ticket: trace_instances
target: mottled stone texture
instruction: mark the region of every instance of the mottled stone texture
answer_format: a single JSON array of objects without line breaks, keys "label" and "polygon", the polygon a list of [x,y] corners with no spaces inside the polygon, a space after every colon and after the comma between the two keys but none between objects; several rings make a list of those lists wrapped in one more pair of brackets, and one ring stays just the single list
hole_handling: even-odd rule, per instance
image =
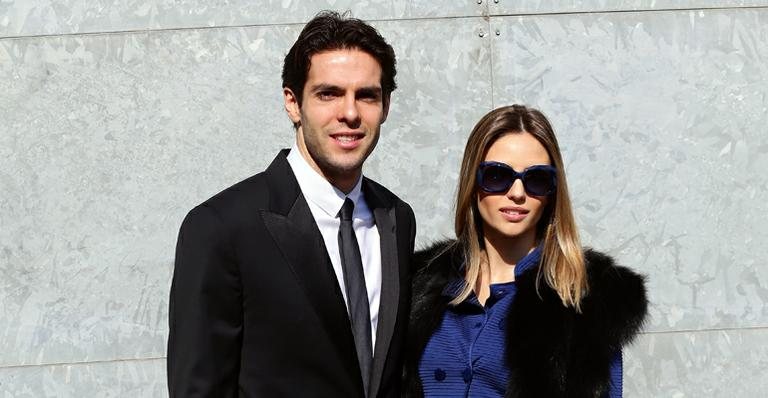
[{"label": "mottled stone texture", "polygon": [[148,1],[0,0],[0,38],[0,57],[0,348],[0,397],[165,396],[164,354],[167,331],[167,301],[177,229],[187,210],[218,191],[266,167],[278,149],[290,145],[294,133],[283,111],[279,77],[284,55],[305,21],[321,8],[352,9],[356,16],[372,20],[398,51],[398,88],[378,147],[364,169],[413,205],[419,225],[418,244],[451,235],[455,188],[464,142],[475,122],[492,107],[520,101],[540,108],[551,117],[563,146],[572,195],[585,242],[607,252],[648,276],[653,313],[645,334],[626,352],[625,388],[628,396],[720,397],[764,395],[768,322],[768,217],[768,24],[766,1],[476,1],[291,1]]},{"label": "mottled stone texture", "polygon": [[480,16],[487,8],[485,4],[478,4],[477,0],[445,1],[359,0],[262,0],[258,1],[248,0],[129,0],[125,1],[49,0],[0,0],[0,37],[124,31],[128,30],[167,29],[225,26],[264,25],[304,23],[321,10],[332,9],[342,12],[349,11],[357,18],[374,19],[439,18],[465,16]]},{"label": "mottled stone texture", "polygon": [[768,389],[768,379],[765,374],[768,367],[768,332],[764,328],[703,331],[689,331],[673,333],[654,333],[643,335],[624,356],[624,392],[627,397],[742,397],[756,398],[765,396]]},{"label": "mottled stone texture", "polygon": [[365,173],[381,182],[411,204],[416,215],[419,233],[417,243],[425,244],[434,239],[453,235],[452,216],[459,167],[466,139],[473,124],[491,109],[491,86],[488,76],[490,68],[490,39],[488,35],[480,36],[477,31],[488,27],[481,18],[433,21],[376,23],[376,27],[393,42],[398,55],[398,89],[393,95],[390,115],[383,126],[382,138],[365,167]]},{"label": "mottled stone texture", "polygon": [[3,58],[0,81],[2,133],[0,137],[0,180],[3,186],[1,244],[4,313],[0,322],[0,345],[6,348],[0,358],[0,365],[10,365],[163,356],[167,323],[167,294],[176,233],[186,211],[206,197],[265,166],[280,146],[288,146],[294,133],[281,110],[279,74],[281,56],[297,32],[293,26],[249,29],[150,32],[141,34],[62,37],[0,41],[0,54]]},{"label": "mottled stone texture", "polygon": [[622,11],[650,10],[710,9],[715,8],[762,7],[768,6],[768,0],[488,0],[491,15],[530,14],[555,13]]},{"label": "mottled stone texture", "polygon": [[768,10],[697,11],[493,18],[491,23],[500,33],[493,42],[493,59],[511,59],[512,63],[494,63],[494,103],[499,104],[518,101],[533,104],[551,115],[563,146],[576,210],[587,243],[614,253],[625,263],[649,273],[653,304],[651,331],[768,325],[768,229],[765,224],[768,207],[767,179],[763,171],[768,169],[768,132],[766,110],[768,97]]},{"label": "mottled stone texture", "polygon": [[124,397],[128,398],[147,397],[159,398],[168,396],[165,378],[165,358],[155,359],[66,364],[26,367],[0,368],[0,396],[10,398],[72,398],[95,397]]}]

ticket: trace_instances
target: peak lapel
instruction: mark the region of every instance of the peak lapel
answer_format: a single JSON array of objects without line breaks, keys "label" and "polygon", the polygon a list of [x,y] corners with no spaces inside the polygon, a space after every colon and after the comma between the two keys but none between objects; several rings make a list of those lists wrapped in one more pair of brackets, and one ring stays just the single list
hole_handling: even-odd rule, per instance
[{"label": "peak lapel", "polygon": [[289,267],[301,286],[326,332],[345,362],[349,363],[351,367],[357,367],[357,362],[354,342],[344,301],[322,237],[305,199],[301,193],[295,178],[285,157],[288,151],[283,151],[267,170],[272,200],[271,211],[261,210],[260,215],[266,228],[274,240]]},{"label": "peak lapel", "polygon": [[370,391],[369,397],[376,397],[380,385],[383,372],[395,326],[398,311],[400,291],[400,272],[398,262],[398,252],[396,236],[396,218],[394,205],[389,201],[384,200],[372,185],[365,180],[363,188],[366,201],[372,210],[380,237],[382,273],[382,279],[380,305]]}]

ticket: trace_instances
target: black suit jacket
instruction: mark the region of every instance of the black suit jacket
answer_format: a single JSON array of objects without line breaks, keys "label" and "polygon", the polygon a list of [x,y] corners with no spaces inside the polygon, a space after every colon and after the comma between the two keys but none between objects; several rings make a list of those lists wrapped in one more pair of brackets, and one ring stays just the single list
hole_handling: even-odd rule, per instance
[{"label": "black suit jacket", "polygon": [[[170,299],[170,332],[168,346],[168,384],[171,397],[364,397],[363,388],[345,304],[321,235],[286,158],[288,150],[283,150],[266,170],[227,189],[193,209],[184,220],[179,234]],[[382,186],[365,178],[362,184],[363,194],[374,215],[381,242],[382,288],[371,385],[372,397],[398,397],[402,349],[410,302],[410,257],[413,251],[415,223],[411,208]]]}]

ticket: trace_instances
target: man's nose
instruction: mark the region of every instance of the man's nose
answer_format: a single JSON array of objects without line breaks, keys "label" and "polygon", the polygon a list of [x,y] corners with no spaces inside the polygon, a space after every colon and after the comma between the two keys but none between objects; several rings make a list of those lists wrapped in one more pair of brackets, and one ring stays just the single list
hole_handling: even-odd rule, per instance
[{"label": "man's nose", "polygon": [[339,120],[346,122],[347,125],[354,128],[358,126],[360,121],[360,117],[357,100],[354,94],[344,96],[339,113]]}]

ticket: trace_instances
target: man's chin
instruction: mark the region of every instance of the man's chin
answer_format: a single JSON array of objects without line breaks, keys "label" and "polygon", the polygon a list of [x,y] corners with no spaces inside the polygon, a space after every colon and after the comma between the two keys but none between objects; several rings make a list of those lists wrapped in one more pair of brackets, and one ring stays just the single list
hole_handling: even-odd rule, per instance
[{"label": "man's chin", "polygon": [[357,162],[353,163],[335,163],[329,171],[329,173],[339,177],[344,177],[348,178],[356,176],[360,174],[362,169],[362,162]]},{"label": "man's chin", "polygon": [[358,156],[341,156],[337,155],[332,159],[324,159],[318,162],[317,163],[323,173],[328,176],[339,177],[348,177],[358,175],[362,169],[364,159],[362,159]]}]

